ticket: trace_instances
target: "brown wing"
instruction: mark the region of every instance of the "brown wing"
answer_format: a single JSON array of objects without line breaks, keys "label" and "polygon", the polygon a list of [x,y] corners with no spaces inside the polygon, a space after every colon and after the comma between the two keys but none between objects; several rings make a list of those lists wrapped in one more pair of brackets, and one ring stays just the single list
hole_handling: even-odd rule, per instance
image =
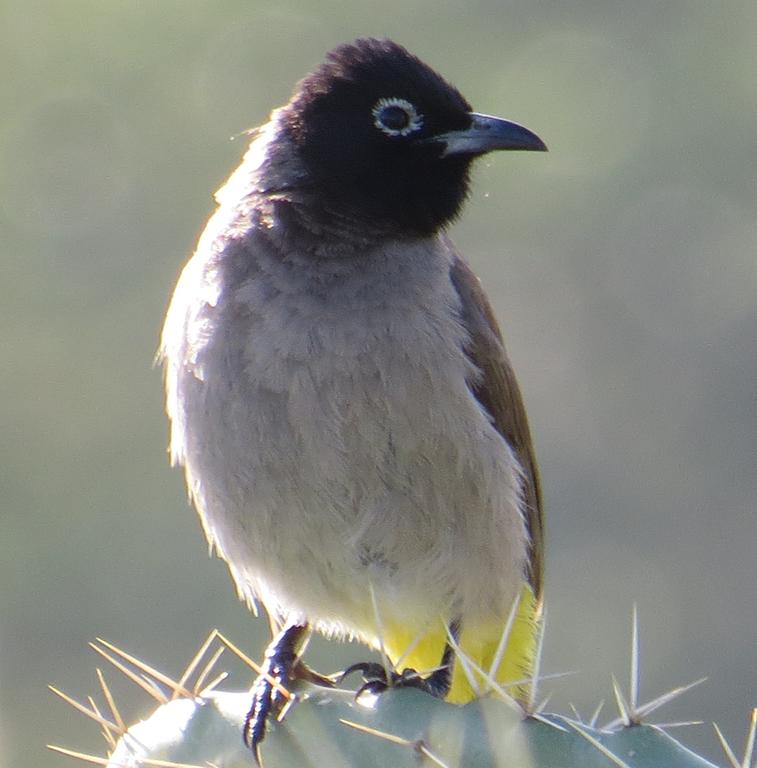
[{"label": "brown wing", "polygon": [[543,545],[544,525],[540,484],[537,464],[522,396],[504,346],[502,336],[492,309],[478,279],[465,262],[457,255],[451,268],[450,277],[462,303],[462,320],[470,336],[470,343],[467,353],[481,373],[481,378],[470,388],[490,415],[496,428],[516,453],[524,472],[524,499],[526,503],[525,516],[530,539],[528,578],[537,599],[541,601],[543,582]]}]

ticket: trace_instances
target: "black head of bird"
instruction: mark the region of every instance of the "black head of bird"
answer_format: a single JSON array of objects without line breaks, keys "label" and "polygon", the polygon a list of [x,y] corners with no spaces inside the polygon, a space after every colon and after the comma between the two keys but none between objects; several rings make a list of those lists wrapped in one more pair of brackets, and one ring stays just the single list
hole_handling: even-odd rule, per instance
[{"label": "black head of bird", "polygon": [[546,146],[532,131],[507,120],[475,113],[462,94],[428,66],[393,41],[367,38],[339,46],[330,53],[322,65],[299,83],[290,103],[283,109],[283,123],[299,154],[323,207],[394,230],[394,235],[423,236],[434,232],[456,217],[467,195],[471,160],[494,149],[546,151]]}]

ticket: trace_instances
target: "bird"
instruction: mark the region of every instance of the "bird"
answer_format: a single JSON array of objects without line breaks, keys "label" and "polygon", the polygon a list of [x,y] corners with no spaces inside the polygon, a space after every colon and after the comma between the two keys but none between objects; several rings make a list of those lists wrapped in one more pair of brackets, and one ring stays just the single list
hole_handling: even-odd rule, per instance
[{"label": "bird", "polygon": [[468,198],[472,161],[494,150],[547,151],[542,139],[513,121],[475,112],[457,88],[401,45],[386,38],[364,37],[338,46],[296,85],[291,99],[253,132],[243,161],[216,195],[217,206],[180,276],[167,311],[158,354],[163,366],[172,464],[183,467],[187,488],[211,547],[227,564],[241,599],[264,607],[277,633],[266,651],[264,669],[255,686],[244,737],[257,756],[271,716],[284,706],[279,686],[302,676],[329,686],[334,680],[308,668],[301,657],[313,630],[330,637],[353,638],[383,652],[394,669],[383,673],[373,664],[357,665],[372,686],[412,685],[456,704],[474,699],[486,685],[479,671],[483,669],[517,700],[527,699],[543,605],[544,521],[538,469],[524,403],[492,306],[473,271],[447,234]]}]

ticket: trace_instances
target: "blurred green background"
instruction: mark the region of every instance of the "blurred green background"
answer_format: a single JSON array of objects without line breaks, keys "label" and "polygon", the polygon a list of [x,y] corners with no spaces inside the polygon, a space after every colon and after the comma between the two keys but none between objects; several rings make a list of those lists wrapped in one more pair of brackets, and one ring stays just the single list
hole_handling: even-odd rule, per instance
[{"label": "blurred green background", "polygon": [[[103,753],[97,729],[45,691],[49,682],[82,699],[96,690],[95,659],[85,643],[99,634],[176,675],[209,629],[217,626],[258,655],[268,628],[238,604],[223,564],[209,558],[195,514],[187,507],[181,477],[167,467],[160,375],[150,367],[165,306],[178,272],[213,206],[211,194],[236,164],[246,140],[229,138],[262,121],[331,46],[361,34],[390,35],[442,71],[479,110],[520,120],[547,140],[550,155],[497,155],[478,165],[471,204],[453,234],[490,291],[525,391],[542,466],[548,506],[548,625],[544,671],[578,670],[578,675],[546,684],[558,709],[573,701],[584,713],[610,694],[610,674],[626,678],[632,604],[638,601],[642,631],[642,696],[649,697],[707,674],[710,680],[660,714],[660,720],[716,719],[739,744],[757,697],[756,600],[757,270],[757,4],[750,1],[500,0],[385,2],[186,0],[139,2],[1,0],[0,9],[0,288],[2,356],[0,556],[0,765],[51,767],[69,762],[44,750],[49,741]],[[365,654],[359,648],[317,641],[311,659],[327,671]],[[706,724],[676,734],[710,756],[719,754]],[[134,716],[145,701],[137,696],[126,708]]]}]

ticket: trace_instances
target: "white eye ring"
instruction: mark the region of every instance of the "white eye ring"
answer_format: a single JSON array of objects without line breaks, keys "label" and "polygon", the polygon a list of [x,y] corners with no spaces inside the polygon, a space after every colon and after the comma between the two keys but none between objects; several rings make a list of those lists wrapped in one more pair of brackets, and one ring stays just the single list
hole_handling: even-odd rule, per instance
[{"label": "white eye ring", "polygon": [[[384,133],[389,136],[406,136],[422,128],[423,124],[423,115],[418,112],[413,104],[404,99],[393,97],[391,98],[381,98],[373,108],[372,113],[374,120],[374,125]],[[406,124],[401,127],[392,126],[384,123],[382,119],[382,113],[389,108],[393,108],[401,110],[405,115],[407,119]]]}]

